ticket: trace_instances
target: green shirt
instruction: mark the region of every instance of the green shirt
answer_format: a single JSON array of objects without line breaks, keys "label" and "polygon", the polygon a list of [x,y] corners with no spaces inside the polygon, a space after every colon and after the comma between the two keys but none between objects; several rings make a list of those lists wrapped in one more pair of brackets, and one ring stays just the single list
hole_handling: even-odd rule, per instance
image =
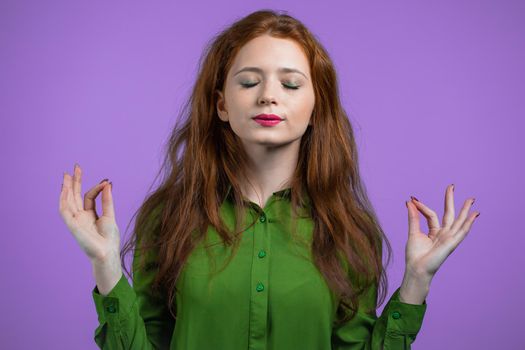
[{"label": "green shirt", "polygon": [[[245,198],[251,205],[246,218],[258,217],[256,224],[243,232],[239,248],[233,259],[221,270],[232,248],[216,244],[212,248],[217,273],[210,280],[211,261],[205,250],[203,241],[192,251],[176,284],[180,293],[176,293],[177,323],[171,316],[163,300],[153,297],[149,287],[156,271],[133,271],[134,283],[132,288],[124,274],[107,296],[100,295],[96,286],[92,291],[99,322],[93,338],[101,349],[171,349],[184,350],[222,349],[226,350],[267,349],[277,350],[378,349],[409,349],[421,327],[427,304],[415,305],[399,301],[399,287],[393,294],[380,315],[360,311],[351,321],[334,328],[334,323],[338,302],[314,264],[308,244],[312,240],[313,222],[308,215],[297,220],[297,233],[302,241],[293,240],[290,235],[291,209],[290,188],[273,193],[263,208]],[[227,196],[220,209],[222,217],[230,229],[234,229],[234,208],[231,196]],[[361,299],[360,308],[376,306],[377,290],[373,289]],[[222,240],[211,225],[207,233],[207,243],[218,243]]]}]

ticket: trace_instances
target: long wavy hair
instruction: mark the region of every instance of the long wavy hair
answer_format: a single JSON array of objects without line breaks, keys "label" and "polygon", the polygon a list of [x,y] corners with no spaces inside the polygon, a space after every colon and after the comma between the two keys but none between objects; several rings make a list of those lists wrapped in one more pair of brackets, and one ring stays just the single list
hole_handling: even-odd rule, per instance
[{"label": "long wavy hair", "polygon": [[[131,278],[125,263],[125,255],[134,249],[133,269],[156,269],[152,290],[163,294],[172,316],[177,319],[173,309],[177,281],[184,264],[195,245],[204,237],[210,224],[214,227],[225,245],[237,247],[239,234],[246,229],[240,226],[246,207],[240,189],[247,176],[247,156],[238,136],[234,133],[229,124],[221,121],[217,113],[217,90],[222,90],[228,72],[239,49],[250,40],[264,34],[296,41],[303,49],[308,58],[316,101],[311,118],[312,124],[308,126],[301,140],[297,166],[290,181],[293,220],[307,193],[311,204],[309,212],[314,223],[313,240],[311,246],[315,264],[340,302],[337,310],[338,322],[344,322],[352,318],[359,306],[359,297],[371,289],[379,305],[384,302],[388,285],[385,269],[392,254],[391,247],[380,225],[360,177],[357,151],[353,129],[339,99],[338,84],[334,66],[326,50],[304,25],[285,11],[259,10],[239,19],[210,40],[199,60],[198,75],[190,97],[183,107],[169,139],[163,164],[156,178],[164,171],[160,185],[148,195],[133,217],[137,216],[133,233],[121,251],[122,267]],[[229,184],[234,198],[236,217],[235,232],[231,232],[221,218],[219,208],[227,193]],[[388,258],[384,268],[382,261],[383,240],[386,244]]]}]

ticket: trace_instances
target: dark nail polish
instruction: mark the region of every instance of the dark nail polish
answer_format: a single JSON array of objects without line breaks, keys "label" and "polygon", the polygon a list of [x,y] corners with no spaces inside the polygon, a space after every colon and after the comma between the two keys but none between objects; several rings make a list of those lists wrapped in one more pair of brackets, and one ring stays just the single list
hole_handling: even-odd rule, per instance
[{"label": "dark nail polish", "polygon": [[113,188],[112,182],[111,181],[109,184],[111,187],[111,191]]},{"label": "dark nail polish", "polygon": [[479,212],[475,217],[477,217],[481,214]]},{"label": "dark nail polish", "polygon": [[454,191],[454,184],[452,184],[452,191]]},{"label": "dark nail polish", "polygon": [[418,202],[420,201],[416,198],[417,197],[412,196],[411,197],[411,198]]},{"label": "dark nail polish", "polygon": [[475,200],[475,198],[473,198],[472,201],[471,205],[474,204]]},{"label": "dark nail polish", "polygon": [[106,178],[104,179],[103,180],[99,182],[99,184],[105,181],[108,181],[108,179]]}]

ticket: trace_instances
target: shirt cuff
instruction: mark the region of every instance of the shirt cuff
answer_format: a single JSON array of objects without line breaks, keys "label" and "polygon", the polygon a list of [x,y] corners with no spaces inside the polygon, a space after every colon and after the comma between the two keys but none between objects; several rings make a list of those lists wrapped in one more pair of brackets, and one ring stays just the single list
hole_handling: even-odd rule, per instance
[{"label": "shirt cuff", "polygon": [[383,312],[387,317],[387,325],[386,329],[387,333],[392,333],[410,335],[415,335],[420,331],[427,306],[426,300],[424,300],[422,304],[411,304],[400,301],[399,296],[400,287],[393,294]]},{"label": "shirt cuff", "polygon": [[101,324],[107,321],[112,324],[117,325],[119,321],[126,319],[128,317],[137,298],[135,292],[122,272],[121,278],[109,293],[105,296],[100,294],[97,286],[93,287],[92,294],[98,316],[98,320]]}]

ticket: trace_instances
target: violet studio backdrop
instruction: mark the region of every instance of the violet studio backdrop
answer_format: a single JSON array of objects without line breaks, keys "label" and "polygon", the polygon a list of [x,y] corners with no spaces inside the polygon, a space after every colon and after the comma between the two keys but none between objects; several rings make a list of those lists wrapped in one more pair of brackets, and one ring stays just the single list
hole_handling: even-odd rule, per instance
[{"label": "violet studio backdrop", "polygon": [[162,148],[195,78],[197,61],[207,41],[223,27],[257,9],[268,8],[287,11],[305,23],[324,44],[336,65],[343,103],[354,126],[359,150],[361,171],[371,199],[395,252],[388,270],[390,295],[400,284],[404,269],[404,253],[408,224],[405,202],[412,194],[443,216],[444,189],[454,182],[456,212],[471,195],[477,199],[472,209],[482,212],[465,240],[443,265],[432,282],[425,319],[413,349],[525,349],[521,333],[524,281],[523,178],[525,67],[525,5],[520,1],[398,1],[394,2],[328,1],[256,1],[126,2],[21,1],[3,0],[0,5],[1,194],[2,235],[0,270],[2,284],[0,337],[3,349],[97,349],[92,337],[98,322],[91,293],[95,283],[89,261],[67,229],[57,210],[63,171],[72,172],[75,161],[84,168],[83,192],[106,177],[113,181],[117,222],[122,233],[146,194],[160,165]]}]

